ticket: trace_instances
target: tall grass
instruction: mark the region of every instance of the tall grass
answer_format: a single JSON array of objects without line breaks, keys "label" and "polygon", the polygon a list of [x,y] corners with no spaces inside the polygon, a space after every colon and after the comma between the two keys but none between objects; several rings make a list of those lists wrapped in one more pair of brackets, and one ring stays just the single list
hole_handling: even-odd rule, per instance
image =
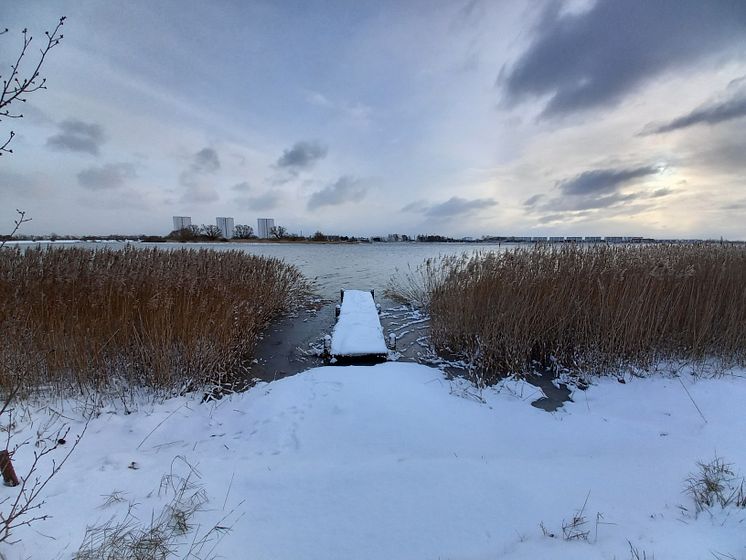
[{"label": "tall grass", "polygon": [[270,320],[307,294],[310,287],[296,268],[274,259],[248,255],[238,251],[132,249],[91,251],[79,248],[7,249],[0,251],[0,387],[6,389],[20,380],[26,391],[41,387],[54,388],[64,393],[97,389],[121,382],[128,386],[177,389],[239,374],[254,350],[257,338]]},{"label": "tall grass", "polygon": [[435,284],[430,297],[431,337],[437,348],[470,355],[488,383],[507,373],[525,372],[537,364],[556,365],[591,372],[600,372],[622,367],[648,367],[662,360],[699,361],[713,359],[732,365],[746,363],[746,247],[715,244],[620,246],[537,246],[508,252],[479,255],[455,263],[444,281]]}]

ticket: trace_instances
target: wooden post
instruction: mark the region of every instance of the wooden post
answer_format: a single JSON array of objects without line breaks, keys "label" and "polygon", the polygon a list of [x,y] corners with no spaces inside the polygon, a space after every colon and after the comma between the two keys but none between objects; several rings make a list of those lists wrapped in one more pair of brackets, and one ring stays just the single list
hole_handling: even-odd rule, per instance
[{"label": "wooden post", "polygon": [[2,474],[3,479],[6,486],[16,486],[20,484],[12,464],[9,452],[3,449],[0,453],[0,471]]}]

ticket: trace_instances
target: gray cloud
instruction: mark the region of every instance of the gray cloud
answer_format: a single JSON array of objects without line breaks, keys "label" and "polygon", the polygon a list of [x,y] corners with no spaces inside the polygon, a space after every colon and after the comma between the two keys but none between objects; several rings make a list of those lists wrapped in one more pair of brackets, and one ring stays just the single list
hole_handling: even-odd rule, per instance
[{"label": "gray cloud", "polygon": [[349,202],[357,202],[363,199],[367,192],[367,188],[361,185],[358,179],[348,176],[342,176],[337,181],[321,190],[312,194],[308,202],[308,209],[315,209],[324,206],[337,205]]},{"label": "gray cloud", "polygon": [[254,210],[268,210],[276,208],[281,201],[282,197],[280,193],[269,191],[268,192],[247,198],[246,203],[248,207]]},{"label": "gray cloud", "polygon": [[701,124],[713,125],[746,116],[746,78],[741,78],[730,83],[724,98],[706,103],[695,109],[689,113],[664,124],[649,124],[642,133],[643,135],[669,132]]},{"label": "gray cloud", "polygon": [[94,123],[88,123],[74,119],[69,119],[58,124],[59,132],[47,139],[47,146],[53,149],[67,151],[87,153],[95,156],[99,155],[100,147],[105,142],[105,136],[101,126]]},{"label": "gray cloud", "polygon": [[491,198],[466,199],[454,196],[444,202],[430,206],[425,212],[426,217],[439,218],[449,218],[473,213],[477,211],[497,205],[499,203]]},{"label": "gray cloud", "polygon": [[532,196],[523,203],[525,207],[534,207],[540,200],[544,198],[544,194],[538,194]]},{"label": "gray cloud", "polygon": [[134,178],[136,174],[134,166],[128,163],[112,163],[97,167],[93,167],[83,170],[77,174],[78,183],[85,188],[92,190],[107,190],[119,188],[125,184],[128,179]]},{"label": "gray cloud", "polygon": [[620,192],[623,188],[632,184],[637,180],[659,173],[661,168],[651,166],[640,166],[620,169],[596,169],[583,172],[573,177],[558,181],[556,186],[562,195],[549,198],[541,194],[533,196],[523,203],[529,212],[550,212],[539,221],[555,221],[555,217],[564,212],[571,216],[585,215],[594,210],[615,209],[621,213],[626,208],[632,208],[630,203],[643,199],[661,198],[673,192],[668,188],[660,188],[654,191]]},{"label": "gray cloud", "polygon": [[636,179],[656,174],[661,170],[657,167],[651,166],[643,166],[629,169],[597,169],[584,172],[570,179],[561,180],[557,185],[564,195],[599,195],[613,192]]},{"label": "gray cloud", "polygon": [[709,55],[729,50],[743,50],[746,45],[746,2],[739,0],[627,0],[621,1],[599,0],[584,12],[563,13],[560,2],[553,2],[544,11],[535,29],[534,41],[512,66],[503,67],[498,78],[508,104],[523,101],[527,96],[549,98],[541,116],[550,117],[618,103],[626,95],[659,73],[692,63]]},{"label": "gray cloud", "polygon": [[648,196],[651,198],[659,198],[670,195],[674,192],[673,189],[667,187],[663,187],[655,190]]},{"label": "gray cloud", "polygon": [[217,192],[212,186],[200,184],[194,184],[185,191],[180,198],[180,202],[185,203],[211,203],[216,201],[220,198]]},{"label": "gray cloud", "polygon": [[221,166],[219,156],[213,148],[206,147],[194,154],[190,160],[188,168],[183,171],[180,176],[180,182],[186,186],[192,186],[197,183],[200,176],[217,173]]},{"label": "gray cloud", "polygon": [[251,190],[251,186],[248,182],[244,181],[244,182],[239,183],[232,186],[231,189],[238,192],[247,192]]},{"label": "gray cloud", "polygon": [[328,150],[324,145],[314,141],[301,141],[294,144],[290,149],[286,149],[278,160],[276,165],[280,168],[284,168],[293,171],[298,171],[310,167],[317,161],[325,157]]},{"label": "gray cloud", "polygon": [[412,202],[404,206],[400,211],[407,212],[413,212],[420,213],[430,218],[445,219],[461,215],[467,215],[489,207],[495,206],[499,203],[491,198],[467,199],[455,196],[443,202],[434,204],[429,204],[426,200],[420,199]]},{"label": "gray cloud", "polygon": [[194,155],[191,165],[191,169],[195,172],[202,173],[213,173],[219,170],[221,166],[217,152],[212,148],[205,147]]},{"label": "gray cloud", "polygon": [[419,199],[408,204],[402,207],[401,211],[406,212],[423,212],[427,210],[429,206],[425,200]]},{"label": "gray cloud", "polygon": [[187,188],[180,198],[181,202],[188,203],[212,203],[220,198],[214,186],[204,183],[205,176],[217,173],[221,167],[219,156],[215,149],[209,147],[205,147],[193,155],[189,164],[188,168],[181,172],[179,179],[181,184]]}]

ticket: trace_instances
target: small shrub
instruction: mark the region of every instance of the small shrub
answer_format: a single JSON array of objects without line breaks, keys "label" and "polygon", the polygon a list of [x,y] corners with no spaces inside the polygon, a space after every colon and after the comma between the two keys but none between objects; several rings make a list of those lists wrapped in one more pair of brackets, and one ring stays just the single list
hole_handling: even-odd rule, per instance
[{"label": "small shrub", "polygon": [[716,457],[709,463],[697,462],[698,470],[686,479],[686,493],[694,500],[697,513],[704,511],[718,505],[722,508],[733,506],[740,508],[746,507],[746,494],[744,488],[744,478],[737,476],[732,464],[726,463],[722,457]]}]

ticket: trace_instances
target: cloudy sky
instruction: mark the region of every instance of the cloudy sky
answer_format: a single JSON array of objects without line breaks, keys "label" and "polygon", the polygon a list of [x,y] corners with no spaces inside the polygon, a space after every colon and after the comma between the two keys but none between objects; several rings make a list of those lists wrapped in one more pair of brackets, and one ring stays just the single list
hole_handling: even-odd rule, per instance
[{"label": "cloudy sky", "polygon": [[256,217],[273,217],[291,231],[362,234],[409,233],[548,235],[625,235],[746,238],[746,4],[743,0],[423,1],[166,1],[82,2],[5,2],[0,10],[0,67],[4,77],[20,42],[20,29],[29,27],[36,45],[62,14],[67,16],[63,42],[50,53],[43,71],[49,89],[32,94],[20,110],[25,118],[0,121],[2,139],[14,129],[13,153],[0,156],[0,224],[11,225],[15,208],[25,209],[34,219],[22,231],[40,234],[168,233],[172,215],[190,215],[195,223],[211,223],[222,214],[256,226]]}]

